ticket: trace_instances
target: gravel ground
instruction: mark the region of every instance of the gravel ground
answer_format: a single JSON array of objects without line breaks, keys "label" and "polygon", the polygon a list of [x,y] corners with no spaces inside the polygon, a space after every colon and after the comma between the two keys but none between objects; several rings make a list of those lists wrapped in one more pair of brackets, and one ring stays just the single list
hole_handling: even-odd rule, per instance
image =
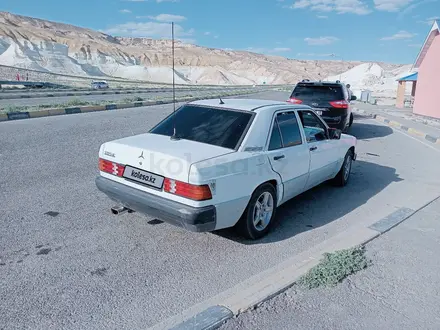
[{"label": "gravel ground", "polygon": [[305,329],[357,330],[382,329],[387,330],[440,329],[440,306],[437,301],[440,294],[440,264],[437,252],[440,240],[440,199],[433,203],[414,215],[397,227],[367,245],[367,256],[374,263],[370,267],[348,278],[335,288],[323,288],[305,291],[296,286],[271,300],[264,303],[255,310],[246,312],[222,326],[220,330],[261,329]]},{"label": "gravel ground", "polygon": [[[342,190],[323,185],[280,207],[274,231],[262,240],[253,243],[239,238],[230,230],[213,233],[196,234],[165,224],[160,224],[138,214],[125,214],[119,217],[112,216],[109,209],[114,204],[96,189],[94,179],[97,174],[97,157],[100,144],[106,141],[146,131],[172,111],[172,104],[102,112],[41,118],[0,123],[0,227],[2,231],[0,238],[0,325],[6,329],[145,329],[258,273],[343,231],[354,222],[365,223],[384,217],[399,207],[417,208],[440,194],[440,177],[438,173],[439,153],[373,120],[357,117],[351,131],[358,139],[358,160],[354,165],[350,184]],[[289,93],[269,92],[250,97],[285,100]]]}]

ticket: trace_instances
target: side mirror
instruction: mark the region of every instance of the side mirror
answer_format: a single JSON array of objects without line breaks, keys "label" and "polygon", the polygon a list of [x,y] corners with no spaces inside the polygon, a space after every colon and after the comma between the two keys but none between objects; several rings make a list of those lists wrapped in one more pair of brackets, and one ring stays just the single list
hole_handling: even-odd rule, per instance
[{"label": "side mirror", "polygon": [[352,101],[357,100],[357,97],[354,95],[352,95],[351,98]]},{"label": "side mirror", "polygon": [[328,131],[330,140],[331,139],[340,139],[341,137],[341,135],[342,131],[338,129],[333,128],[329,128]]}]

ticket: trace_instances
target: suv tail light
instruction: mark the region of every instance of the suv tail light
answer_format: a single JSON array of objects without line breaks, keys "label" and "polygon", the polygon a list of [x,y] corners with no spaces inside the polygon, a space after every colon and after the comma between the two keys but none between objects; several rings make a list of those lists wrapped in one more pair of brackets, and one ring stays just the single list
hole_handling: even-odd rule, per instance
[{"label": "suv tail light", "polygon": [[287,99],[287,102],[295,104],[301,104],[302,102],[303,101],[292,97],[291,98],[290,97],[288,101]]},{"label": "suv tail light", "polygon": [[99,159],[99,170],[116,176],[122,176],[125,168],[125,166],[117,163],[111,162],[111,161],[100,158]]},{"label": "suv tail light", "polygon": [[164,183],[164,191],[173,194],[177,195],[194,200],[198,201],[202,201],[211,199],[212,197],[211,191],[208,185],[194,185],[175,180],[173,179],[165,178]]},{"label": "suv tail light", "polygon": [[349,104],[347,101],[343,100],[338,100],[340,101],[333,101],[329,102],[332,107],[337,108],[348,108]]}]

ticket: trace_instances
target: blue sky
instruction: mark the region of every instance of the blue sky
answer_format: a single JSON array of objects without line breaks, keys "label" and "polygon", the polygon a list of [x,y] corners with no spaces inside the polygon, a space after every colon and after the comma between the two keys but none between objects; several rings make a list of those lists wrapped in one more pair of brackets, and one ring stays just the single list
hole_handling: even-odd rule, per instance
[{"label": "blue sky", "polygon": [[28,0],[0,0],[0,10],[28,16],[62,22],[103,31],[113,35],[134,36],[143,36],[157,38],[170,37],[170,21],[174,20],[176,25],[175,30],[177,37],[207,47],[248,50],[298,59],[331,59],[330,54],[334,54],[334,59],[390,62],[395,63],[412,63],[430,28],[430,22],[440,17],[440,0],[292,0],[79,0],[72,1],[48,0],[33,1]]}]

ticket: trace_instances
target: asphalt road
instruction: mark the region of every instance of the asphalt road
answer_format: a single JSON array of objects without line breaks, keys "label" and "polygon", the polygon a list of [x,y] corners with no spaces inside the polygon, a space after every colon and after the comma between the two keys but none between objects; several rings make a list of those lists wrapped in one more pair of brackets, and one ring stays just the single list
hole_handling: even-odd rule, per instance
[{"label": "asphalt road", "polygon": [[[14,91],[0,90],[0,100],[13,99],[42,97],[43,99],[48,94],[52,94],[56,97],[67,93],[72,94],[75,96],[79,96],[91,93],[94,95],[106,95],[102,93],[112,94],[118,92],[121,94],[137,94],[141,92],[146,93],[156,93],[158,92],[171,93],[173,88],[157,87],[155,88],[142,88],[134,89],[130,88],[120,89],[95,90],[87,89],[82,90],[64,89],[57,90],[52,89],[42,90],[30,90]],[[184,92],[185,91],[192,91],[196,90],[200,91],[207,90],[213,91],[224,90],[235,90],[240,88],[244,88],[247,86],[237,87],[231,87],[227,86],[223,87],[218,87],[189,86],[185,87],[176,87],[176,90]]]},{"label": "asphalt road", "polygon": [[[14,99],[6,99],[0,100],[0,108],[8,105],[19,106],[27,106],[48,105],[63,104],[72,100],[78,100],[90,102],[107,101],[120,101],[127,98],[132,99],[139,97],[146,99],[151,99],[167,97],[173,98],[172,91],[168,91],[164,92],[151,92],[131,94],[112,94],[104,95],[100,94],[94,95],[87,95],[67,96],[34,98]],[[180,91],[176,90],[175,94],[176,97],[188,95],[192,95],[196,96],[203,95],[208,95],[219,91],[206,90]]]},{"label": "asphalt road", "polygon": [[323,288],[307,291],[295,286],[278,296],[264,303],[255,310],[246,312],[227,322],[220,330],[242,330],[246,329],[261,330],[283,329],[306,330],[336,330],[368,330],[372,329],[387,330],[440,329],[440,306],[437,301],[440,294],[440,266],[438,255],[440,236],[440,200],[437,200],[389,232],[367,244],[367,257],[373,262],[370,267],[350,277],[334,288]]},{"label": "asphalt road", "polygon": [[0,89],[0,97],[15,97],[19,98],[24,96],[22,95],[30,95],[35,96],[39,95],[52,94],[57,95],[55,94],[71,93],[75,94],[94,93],[98,93],[107,92],[109,93],[118,91],[123,93],[128,91],[135,92],[143,90],[146,91],[167,91],[172,89],[168,87],[168,88],[159,87],[151,88],[141,88],[137,89],[131,88],[122,88],[94,90],[95,89],[76,89],[72,88],[60,89],[30,89],[14,90],[10,90]]},{"label": "asphalt road", "polygon": [[[437,165],[440,160],[440,153],[403,134],[369,119],[357,117],[351,131],[358,139],[358,160],[354,165],[350,184],[342,189],[323,185],[280,207],[274,231],[264,239],[256,242],[245,241],[229,230],[213,233],[193,234],[164,223],[160,224],[136,213],[115,217],[109,212],[113,203],[96,189],[94,179],[97,174],[97,157],[100,143],[129,135],[143,133],[172,111],[172,105],[164,105],[75,115],[33,119],[0,123],[0,227],[2,231],[0,238],[0,324],[6,329],[83,329],[145,329],[260,272],[344,230],[354,222],[361,223],[384,217],[399,207],[418,208],[440,194],[440,178]],[[270,92],[259,94],[258,98],[285,100],[289,93]]]}]

